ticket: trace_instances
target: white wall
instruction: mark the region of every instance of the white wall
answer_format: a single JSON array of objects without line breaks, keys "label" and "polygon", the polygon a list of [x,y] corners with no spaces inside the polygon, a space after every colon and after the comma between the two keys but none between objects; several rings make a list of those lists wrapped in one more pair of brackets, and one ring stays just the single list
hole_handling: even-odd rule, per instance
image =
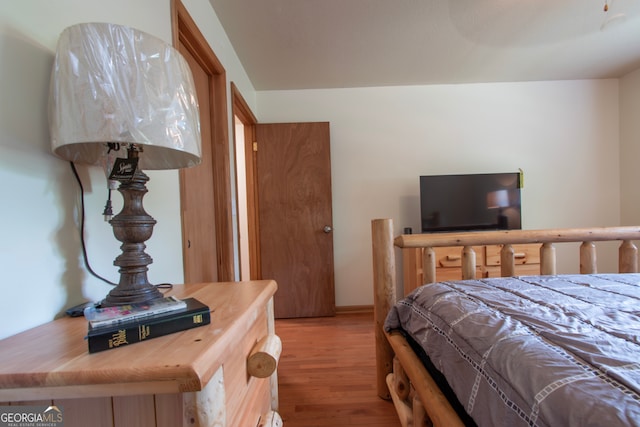
[{"label": "white wall", "polygon": [[[53,156],[50,152],[47,115],[49,77],[58,37],[67,26],[82,22],[109,22],[131,26],[171,42],[170,0],[54,0],[0,1],[0,144],[0,198],[2,202],[0,229],[0,270],[2,274],[2,298],[0,302],[0,338],[53,319],[68,307],[84,301],[101,299],[111,288],[88,274],[82,263],[78,229],[79,192],[68,163]],[[168,282],[181,283],[183,279],[178,171],[151,171],[144,208],[158,221],[153,236],[147,243],[147,251],[154,260],[148,275],[152,283]],[[109,224],[103,221],[102,214],[106,193],[104,174],[100,168],[79,166],[86,193],[86,233],[87,248],[94,270],[113,281],[118,281],[117,269],[111,264],[120,251]],[[251,106],[255,103],[254,91],[219,22],[207,0],[184,0],[185,5],[225,67],[229,81],[234,80]],[[119,212],[121,196],[116,192],[114,196],[114,213]],[[228,135],[232,135],[230,119]]]},{"label": "white wall", "polygon": [[337,306],[372,304],[371,275],[370,220],[374,218],[394,218],[396,233],[408,226],[419,231],[419,198],[418,175],[425,174],[469,173],[524,171],[523,208],[523,228],[618,225],[620,217],[618,87],[618,80],[516,83],[262,92],[256,93],[260,122],[330,121],[331,130],[336,296]]},{"label": "white wall", "polygon": [[621,224],[626,225],[640,225],[640,169],[637,164],[640,159],[640,69],[624,77],[620,82],[620,96],[621,160]]}]

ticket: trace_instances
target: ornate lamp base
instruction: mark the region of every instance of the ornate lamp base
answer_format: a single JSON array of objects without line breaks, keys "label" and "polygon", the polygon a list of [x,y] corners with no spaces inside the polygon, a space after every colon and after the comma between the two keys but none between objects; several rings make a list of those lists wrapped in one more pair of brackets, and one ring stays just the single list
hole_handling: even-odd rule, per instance
[{"label": "ornate lamp base", "polygon": [[[164,297],[162,293],[147,280],[148,265],[154,261],[145,251],[146,245],[143,243],[151,237],[156,221],[144,210],[142,200],[147,191],[146,183],[149,179],[147,175],[138,169],[130,180],[121,180],[118,190],[123,195],[123,207],[121,212],[110,221],[116,239],[122,242],[121,248],[122,252],[114,261],[114,265],[119,266],[120,278],[119,284],[110,292],[101,304],[109,306],[145,302]],[[128,154],[132,156],[132,150]]]}]

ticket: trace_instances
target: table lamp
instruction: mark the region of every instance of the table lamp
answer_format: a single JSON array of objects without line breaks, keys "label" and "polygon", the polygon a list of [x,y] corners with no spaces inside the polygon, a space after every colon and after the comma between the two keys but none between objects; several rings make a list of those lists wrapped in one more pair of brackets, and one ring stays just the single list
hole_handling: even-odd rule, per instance
[{"label": "table lamp", "polygon": [[171,46],[157,38],[132,28],[108,23],[84,23],[65,28],[59,39],[51,79],[49,102],[49,117],[52,148],[55,155],[72,162],[102,165],[109,171],[109,178],[120,182],[118,190],[123,196],[123,210],[110,220],[116,239],[122,242],[121,253],[113,263],[119,267],[120,281],[103,300],[103,305],[119,305],[146,302],[163,297],[161,292],[147,280],[147,270],[153,259],[145,252],[145,242],[150,238],[156,221],[144,210],[142,200],[147,191],[146,184],[149,178],[143,173],[144,169],[174,169],[194,166],[200,163],[201,148],[198,104],[192,75],[186,60]]}]

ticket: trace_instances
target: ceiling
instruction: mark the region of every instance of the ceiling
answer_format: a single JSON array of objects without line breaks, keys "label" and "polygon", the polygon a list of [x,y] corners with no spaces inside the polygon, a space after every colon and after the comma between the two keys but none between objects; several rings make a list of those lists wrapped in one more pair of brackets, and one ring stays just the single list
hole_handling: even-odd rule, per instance
[{"label": "ceiling", "polygon": [[274,90],[523,81],[606,78],[619,77],[640,67],[640,0],[608,0],[608,11],[604,12],[605,0],[210,0],[213,7],[256,90]]}]

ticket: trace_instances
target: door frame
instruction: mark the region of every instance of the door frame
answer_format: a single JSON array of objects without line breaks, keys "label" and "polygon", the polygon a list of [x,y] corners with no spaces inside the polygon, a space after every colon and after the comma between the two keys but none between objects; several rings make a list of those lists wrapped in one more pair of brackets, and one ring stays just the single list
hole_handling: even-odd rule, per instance
[{"label": "door frame", "polygon": [[[232,111],[232,117],[238,117],[244,128],[244,142],[245,162],[246,188],[245,188],[247,200],[246,199],[248,233],[249,257],[250,280],[256,280],[261,279],[261,270],[259,228],[257,209],[259,205],[258,202],[256,167],[257,169],[256,156],[256,152],[254,148],[255,136],[255,127],[258,122],[255,116],[236,85],[231,81]],[[236,145],[240,142],[234,132],[234,153],[237,152]],[[238,176],[236,171],[236,188],[238,188]],[[238,216],[244,214],[237,208]],[[237,168],[242,165],[236,165]]]},{"label": "door frame", "polygon": [[[215,233],[216,237],[218,281],[233,281],[235,277],[234,270],[234,258],[230,171],[230,164],[227,107],[226,72],[184,5],[181,0],[171,0],[171,19],[173,39],[173,45],[178,46],[181,42],[194,57],[209,76],[211,90],[210,97],[211,103],[210,107],[211,114],[210,119],[212,134],[213,193],[214,191]],[[180,182],[181,220],[184,213],[183,208],[184,202],[183,195],[186,190],[184,172],[179,170]],[[183,225],[182,249],[183,257],[187,254],[188,243],[184,233],[184,220]],[[189,273],[185,271],[185,281],[188,277]],[[206,210],[211,207],[201,207]]]}]

